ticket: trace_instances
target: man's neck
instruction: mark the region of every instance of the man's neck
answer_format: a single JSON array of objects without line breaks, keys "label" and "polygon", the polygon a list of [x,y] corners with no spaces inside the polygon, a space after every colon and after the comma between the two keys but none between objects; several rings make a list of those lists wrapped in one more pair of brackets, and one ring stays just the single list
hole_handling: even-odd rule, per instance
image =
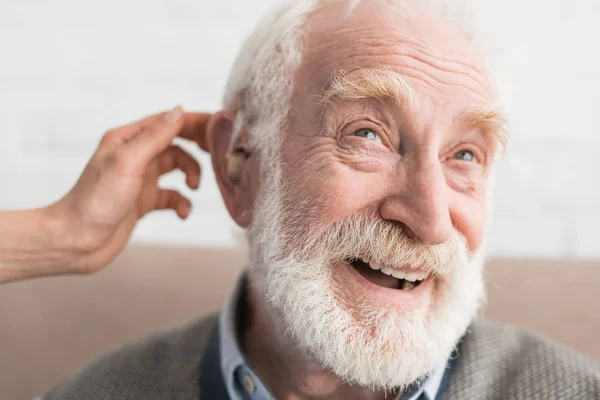
[{"label": "man's neck", "polygon": [[298,346],[289,335],[285,335],[285,329],[278,316],[274,314],[264,298],[254,286],[249,284],[247,293],[248,297],[245,323],[240,328],[240,338],[244,355],[250,364],[277,399],[291,400],[308,399],[394,399],[397,395],[389,392],[375,391],[365,387],[349,385],[325,368],[306,351]]}]

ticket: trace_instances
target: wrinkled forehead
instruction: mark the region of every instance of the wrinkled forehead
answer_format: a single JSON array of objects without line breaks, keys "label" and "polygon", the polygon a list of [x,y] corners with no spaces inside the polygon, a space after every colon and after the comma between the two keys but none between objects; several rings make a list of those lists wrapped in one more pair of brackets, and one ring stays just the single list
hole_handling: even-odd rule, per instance
[{"label": "wrinkled forehead", "polygon": [[483,59],[468,37],[442,18],[413,2],[407,0],[402,7],[391,7],[383,2],[363,1],[349,13],[343,2],[332,1],[312,13],[307,23],[302,62],[295,75],[295,81],[303,84],[295,86],[295,100],[321,95],[328,88],[335,74],[361,69],[386,67],[397,72],[419,93],[423,91],[447,93],[449,97],[453,96],[452,89],[468,92],[474,103],[491,103],[492,92]]}]

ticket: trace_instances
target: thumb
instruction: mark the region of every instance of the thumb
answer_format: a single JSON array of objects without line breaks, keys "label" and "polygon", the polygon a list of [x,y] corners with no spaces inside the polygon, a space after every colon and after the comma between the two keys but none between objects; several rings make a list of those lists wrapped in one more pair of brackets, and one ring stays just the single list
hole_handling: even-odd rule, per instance
[{"label": "thumb", "polygon": [[123,151],[123,156],[128,160],[136,160],[139,165],[146,165],[155,157],[170,146],[176,136],[177,137],[183,126],[183,111],[181,107],[177,106],[172,110],[164,114],[140,130],[138,134],[125,144]]}]

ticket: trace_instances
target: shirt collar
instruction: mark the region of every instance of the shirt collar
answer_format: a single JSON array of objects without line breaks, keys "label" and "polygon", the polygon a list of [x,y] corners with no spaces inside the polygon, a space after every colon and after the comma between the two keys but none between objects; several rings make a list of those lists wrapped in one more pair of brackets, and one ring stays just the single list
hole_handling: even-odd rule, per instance
[{"label": "shirt collar", "polygon": [[[241,352],[238,341],[237,332],[237,315],[240,308],[240,304],[245,288],[245,275],[241,274],[237,279],[227,298],[219,320],[219,342],[221,358],[220,363],[227,391],[231,400],[238,400],[249,397],[254,400],[275,400],[257,375],[252,370],[247,364]],[[244,379],[250,379],[253,385],[253,392],[244,397],[241,393],[244,389]]]},{"label": "shirt collar", "polygon": [[437,398],[441,385],[444,376],[448,371],[448,363],[444,363],[442,366],[437,368],[427,379],[421,387],[424,393],[429,400],[433,400]]},{"label": "shirt collar", "polygon": [[[447,365],[445,364],[440,367],[434,370],[434,372],[421,384],[417,390],[408,396],[407,400],[413,400],[420,399],[423,394],[426,400],[434,400],[437,398],[441,385],[442,381],[447,370]],[[399,397],[403,399],[407,397]]]},{"label": "shirt collar", "polygon": [[[241,273],[229,293],[219,319],[219,333],[221,358],[220,363],[226,386],[230,398],[236,400],[242,398],[239,392],[240,383],[236,381],[241,371],[251,376],[256,386],[253,399],[267,400],[274,399],[268,390],[247,364],[241,352],[237,338],[238,329],[236,325],[237,313],[240,307],[240,301],[245,288],[246,275]],[[417,389],[408,394],[398,397],[403,400],[418,400],[422,394],[428,400],[436,400],[443,379],[448,367],[446,363],[434,371]]]},{"label": "shirt collar", "polygon": [[237,398],[234,387],[234,378],[236,368],[243,364],[243,357],[239,349],[236,338],[235,314],[241,291],[242,279],[240,275],[228,295],[223,309],[220,316],[219,323],[220,352],[221,358],[220,362],[223,375],[227,390],[231,399]]}]

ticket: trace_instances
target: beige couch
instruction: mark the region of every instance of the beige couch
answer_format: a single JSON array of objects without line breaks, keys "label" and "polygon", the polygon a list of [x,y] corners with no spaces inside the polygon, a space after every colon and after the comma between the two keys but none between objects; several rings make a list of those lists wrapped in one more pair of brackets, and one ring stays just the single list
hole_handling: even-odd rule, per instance
[{"label": "beige couch", "polygon": [[[231,283],[243,264],[243,255],[236,252],[201,249],[132,246],[111,267],[92,277],[63,277],[21,282],[0,286],[0,400],[30,399],[41,394],[107,349],[151,331],[171,326],[218,310]],[[493,260],[488,267],[489,304],[485,313],[490,318],[515,324],[529,330],[545,334],[600,360],[600,261]]]}]

